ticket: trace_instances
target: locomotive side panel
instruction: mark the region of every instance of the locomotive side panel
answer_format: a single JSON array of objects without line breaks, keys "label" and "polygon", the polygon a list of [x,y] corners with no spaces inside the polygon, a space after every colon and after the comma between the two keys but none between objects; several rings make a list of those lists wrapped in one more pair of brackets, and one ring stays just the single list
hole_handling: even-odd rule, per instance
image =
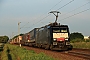
[{"label": "locomotive side panel", "polygon": [[50,42],[50,30],[48,28],[44,27],[45,28],[40,28],[38,32],[37,33],[36,39],[36,43],[38,47],[47,48],[49,48]]}]

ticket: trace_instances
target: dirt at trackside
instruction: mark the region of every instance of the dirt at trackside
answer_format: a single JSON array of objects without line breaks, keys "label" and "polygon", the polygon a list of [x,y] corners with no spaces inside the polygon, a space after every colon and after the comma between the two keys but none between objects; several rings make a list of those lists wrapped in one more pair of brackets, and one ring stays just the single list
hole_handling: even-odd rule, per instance
[{"label": "dirt at trackside", "polygon": [[85,59],[73,56],[68,55],[68,53],[66,54],[62,54],[62,52],[59,52],[47,50],[36,48],[24,46],[24,48],[28,49],[29,50],[33,50],[37,53],[41,53],[42,52],[49,56],[50,56],[57,59],[58,60],[87,60]]}]

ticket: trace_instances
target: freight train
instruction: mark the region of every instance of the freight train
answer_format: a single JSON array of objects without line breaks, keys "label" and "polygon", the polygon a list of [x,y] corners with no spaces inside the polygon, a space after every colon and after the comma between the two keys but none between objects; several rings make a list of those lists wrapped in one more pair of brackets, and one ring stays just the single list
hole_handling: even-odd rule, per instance
[{"label": "freight train", "polygon": [[56,50],[71,50],[73,48],[71,44],[70,43],[70,34],[68,25],[60,25],[60,23],[55,22],[50,24],[49,24],[40,28],[35,28],[29,32],[21,36],[22,37],[20,41],[19,41],[15,39],[15,40],[19,42],[16,43],[21,43],[19,44],[24,45],[36,47],[47,49]]},{"label": "freight train", "polygon": [[54,23],[51,23],[42,27],[38,28],[35,28],[29,32],[24,34],[24,35],[18,37],[14,39],[14,42],[12,39],[12,43],[17,43],[21,45],[24,45],[36,47],[47,49],[56,50],[70,50],[74,47],[70,44],[70,34],[68,25],[60,25],[60,23],[57,23],[58,13],[61,13],[57,11],[52,11],[49,13],[53,13],[56,17],[56,19]]}]

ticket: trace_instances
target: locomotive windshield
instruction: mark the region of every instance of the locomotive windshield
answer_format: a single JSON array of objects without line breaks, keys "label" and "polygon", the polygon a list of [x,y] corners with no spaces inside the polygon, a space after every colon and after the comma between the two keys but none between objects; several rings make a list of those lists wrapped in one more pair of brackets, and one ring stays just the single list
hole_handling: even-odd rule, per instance
[{"label": "locomotive windshield", "polygon": [[66,27],[53,27],[53,31],[54,33],[63,32],[68,32],[68,28]]},{"label": "locomotive windshield", "polygon": [[53,28],[53,32],[60,32],[60,28]]},{"label": "locomotive windshield", "polygon": [[67,28],[60,28],[61,32],[68,32]]}]

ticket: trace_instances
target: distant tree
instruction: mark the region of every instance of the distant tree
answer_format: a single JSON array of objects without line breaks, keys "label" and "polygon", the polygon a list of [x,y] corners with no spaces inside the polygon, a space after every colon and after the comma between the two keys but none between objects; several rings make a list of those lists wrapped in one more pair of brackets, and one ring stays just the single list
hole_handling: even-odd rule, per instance
[{"label": "distant tree", "polygon": [[7,43],[9,39],[9,37],[7,36],[0,36],[0,43]]},{"label": "distant tree", "polygon": [[9,38],[8,36],[4,36],[5,42],[8,42]]},{"label": "distant tree", "polygon": [[83,37],[82,33],[74,32],[75,33],[71,33],[70,36],[70,40],[81,39],[83,40],[84,39],[84,35]]},{"label": "distant tree", "polygon": [[1,35],[0,38],[0,44],[3,40],[3,37]]}]

